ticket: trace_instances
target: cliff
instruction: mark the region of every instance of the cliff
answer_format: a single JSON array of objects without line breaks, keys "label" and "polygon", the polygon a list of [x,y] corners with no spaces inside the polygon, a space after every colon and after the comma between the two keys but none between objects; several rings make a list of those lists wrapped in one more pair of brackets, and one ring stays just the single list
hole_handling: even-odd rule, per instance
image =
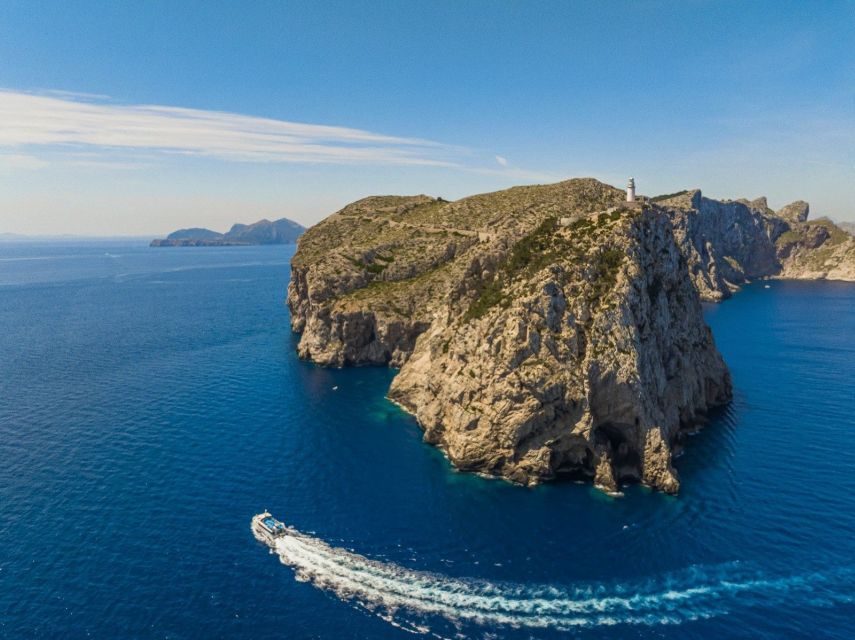
[{"label": "cliff", "polygon": [[204,228],[181,229],[170,234],[164,239],[156,239],[151,241],[150,246],[225,246],[271,244],[289,244],[295,242],[305,229],[297,223],[286,218],[271,221],[264,219],[252,224],[235,224],[229,231],[224,234]]},{"label": "cliff", "polygon": [[703,299],[714,301],[727,298],[744,283],[761,278],[820,279],[855,280],[855,239],[827,219],[809,220],[809,204],[803,201],[794,202],[776,211],[770,210],[764,197],[755,200],[717,201],[703,197],[698,189],[662,198],[655,198],[656,204],[667,210],[675,227],[675,237],[688,263],[690,277]]},{"label": "cliff", "polygon": [[610,492],[632,479],[675,493],[680,482],[671,464],[672,448],[688,429],[703,421],[707,410],[731,399],[730,377],[701,314],[701,298],[722,299],[748,279],[793,273],[810,278],[807,263],[822,260],[824,278],[850,269],[849,247],[807,221],[807,204],[797,203],[776,214],[762,201],[719,202],[703,198],[699,191],[688,191],[625,207],[623,192],[591,179],[576,179],[552,185],[521,187],[449,202],[422,195],[373,197],[353,203],[305,232],[293,259],[288,298],[293,330],[301,334],[298,355],[324,365],[386,364],[400,368],[388,396],[416,416],[427,441],[441,447],[455,466],[528,484],[563,476],[590,479]]}]

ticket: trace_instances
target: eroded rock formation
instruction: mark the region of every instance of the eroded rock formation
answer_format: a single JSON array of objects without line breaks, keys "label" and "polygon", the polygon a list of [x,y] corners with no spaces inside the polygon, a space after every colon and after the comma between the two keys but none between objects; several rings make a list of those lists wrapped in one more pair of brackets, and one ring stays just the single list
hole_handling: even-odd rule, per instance
[{"label": "eroded rock formation", "polygon": [[575,179],[553,185],[521,187],[451,202],[424,196],[367,198],[345,208],[304,233],[294,257],[288,298],[293,330],[300,333],[299,355],[324,365],[383,364],[400,367],[389,396],[417,417],[428,441],[441,447],[456,466],[529,484],[564,475],[587,478],[614,492],[624,480],[636,480],[673,493],[680,482],[671,464],[671,451],[685,428],[699,423],[709,409],[730,400],[730,378],[702,315],[700,299],[722,299],[749,279],[792,273],[808,276],[804,266],[832,242],[834,255],[823,259],[826,276],[852,267],[850,249],[806,220],[807,204],[794,202],[776,215],[763,200],[717,203],[692,190],[626,208],[623,192],[591,179]]},{"label": "eroded rock formation", "polygon": [[764,197],[755,200],[717,201],[703,197],[698,189],[665,198],[655,199],[657,204],[667,210],[674,224],[677,241],[688,262],[690,276],[703,299],[717,301],[728,297],[744,283],[761,278],[779,277],[793,279],[824,279],[855,280],[855,240],[827,219],[808,220],[809,204],[798,200],[776,211],[770,210]]}]

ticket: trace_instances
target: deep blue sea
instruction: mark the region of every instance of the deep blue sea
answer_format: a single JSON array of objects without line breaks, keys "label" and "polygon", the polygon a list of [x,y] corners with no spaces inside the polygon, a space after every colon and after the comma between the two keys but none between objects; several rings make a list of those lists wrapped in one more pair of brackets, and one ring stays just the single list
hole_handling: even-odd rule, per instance
[{"label": "deep blue sea", "polygon": [[[733,375],[736,399],[691,440],[677,463],[684,486],[676,498],[633,486],[619,500],[571,482],[528,489],[453,471],[440,452],[423,443],[416,422],[383,398],[394,372],[378,368],[327,370],[296,359],[284,301],[293,247],[150,248],[139,242],[0,244],[0,638],[382,638],[853,638],[855,621],[855,284],[777,282],[751,285],[728,302],[707,308],[707,318]],[[289,567],[251,536],[249,519],[264,508],[305,534],[285,551]]]}]

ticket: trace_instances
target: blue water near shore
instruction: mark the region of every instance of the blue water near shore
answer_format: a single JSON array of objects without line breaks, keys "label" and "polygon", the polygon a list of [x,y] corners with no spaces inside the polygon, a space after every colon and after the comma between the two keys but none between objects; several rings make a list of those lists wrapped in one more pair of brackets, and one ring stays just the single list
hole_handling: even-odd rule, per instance
[{"label": "blue water near shore", "polygon": [[[621,500],[608,497],[586,485],[562,483],[527,489],[454,472],[439,451],[422,443],[416,423],[383,398],[394,372],[376,368],[325,370],[296,359],[284,301],[291,247],[150,249],[139,242],[0,245],[0,638],[410,638],[414,632],[429,638],[767,638],[794,637],[852,638],[855,603],[855,285],[779,282],[754,285],[705,313],[733,375],[736,399],[694,437],[677,463],[684,487],[677,498],[632,486]],[[299,570],[284,565],[250,534],[250,518],[265,507],[306,535],[283,553]]]}]

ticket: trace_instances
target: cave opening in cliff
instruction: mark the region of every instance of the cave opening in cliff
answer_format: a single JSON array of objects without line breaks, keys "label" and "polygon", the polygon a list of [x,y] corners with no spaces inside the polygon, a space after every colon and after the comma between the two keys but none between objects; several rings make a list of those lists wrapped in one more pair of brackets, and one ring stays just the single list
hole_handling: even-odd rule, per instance
[{"label": "cave opening in cliff", "polygon": [[593,452],[589,447],[585,447],[583,456],[579,457],[575,456],[565,456],[556,468],[555,472],[557,477],[563,480],[578,482],[590,482],[593,478],[595,474],[595,467],[594,463],[595,457]]},{"label": "cave opening in cliff", "polygon": [[631,481],[636,481],[640,480],[641,457],[627,434],[632,432],[633,426],[627,424],[623,425],[611,422],[607,422],[597,426],[594,430],[595,443],[608,447],[611,457],[612,466],[616,480],[620,482]]}]

